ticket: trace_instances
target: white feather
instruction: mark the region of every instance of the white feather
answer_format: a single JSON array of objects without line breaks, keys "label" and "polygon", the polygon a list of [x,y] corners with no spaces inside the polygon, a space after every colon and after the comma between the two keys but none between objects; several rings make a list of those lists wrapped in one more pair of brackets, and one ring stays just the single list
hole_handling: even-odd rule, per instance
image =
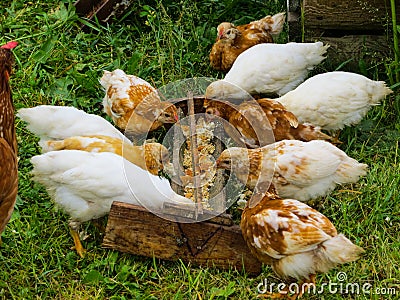
[{"label": "white feather", "polygon": [[42,141],[51,140],[59,140],[74,136],[103,135],[127,140],[122,133],[106,120],[99,116],[87,113],[74,107],[42,105],[31,108],[23,108],[19,109],[17,116],[24,121],[28,123],[27,128],[36,135],[39,136]]},{"label": "white feather", "polygon": [[33,170],[34,180],[44,185],[58,206],[70,216],[72,220],[83,222],[106,215],[109,211],[113,201],[125,202],[143,206],[149,209],[161,210],[165,201],[189,205],[193,205],[192,201],[175,193],[172,189],[167,179],[155,176],[113,153],[93,153],[76,150],[62,150],[50,152],[32,157]]},{"label": "white feather", "polygon": [[[278,180],[272,180],[280,196],[284,198],[295,198],[302,201],[306,201],[316,197],[325,195],[334,189],[337,184],[355,183],[360,177],[366,175],[367,165],[360,163],[335,146],[325,141],[317,140],[306,142],[295,140],[284,140],[267,146],[263,147],[265,155],[263,159],[270,160],[275,160],[275,171],[282,176],[287,181],[283,184]],[[266,167],[271,163],[265,163]]]},{"label": "white feather", "polygon": [[308,79],[294,90],[289,92],[276,100],[282,103],[286,109],[290,111],[296,115],[300,123],[309,123],[327,130],[334,130],[359,123],[373,105],[378,105],[382,99],[392,92],[383,81],[374,81],[364,76],[354,73],[335,71],[316,75]]},{"label": "white feather", "polygon": [[[305,80],[309,70],[310,71],[325,58],[324,55],[329,46],[324,46],[322,42],[314,43],[296,43],[278,44],[266,43],[257,45],[250,48],[239,55],[223,80],[239,87],[251,94],[260,93],[276,93],[282,95],[293,89]],[[206,97],[210,99],[215,98],[223,99],[218,94],[228,95],[230,91],[228,86],[225,91],[221,91],[219,87],[214,88],[212,83],[206,92]],[[238,92],[235,89],[234,93]]]}]

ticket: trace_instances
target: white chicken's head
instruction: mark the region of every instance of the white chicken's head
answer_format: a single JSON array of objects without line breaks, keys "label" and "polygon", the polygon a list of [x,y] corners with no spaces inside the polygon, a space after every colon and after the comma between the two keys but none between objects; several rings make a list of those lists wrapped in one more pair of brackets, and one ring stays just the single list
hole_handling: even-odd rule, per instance
[{"label": "white chicken's head", "polygon": [[223,80],[219,80],[211,83],[207,88],[205,94],[205,98],[212,100],[226,100],[234,102],[240,102],[253,99],[251,95],[244,90],[238,86],[227,81]]}]

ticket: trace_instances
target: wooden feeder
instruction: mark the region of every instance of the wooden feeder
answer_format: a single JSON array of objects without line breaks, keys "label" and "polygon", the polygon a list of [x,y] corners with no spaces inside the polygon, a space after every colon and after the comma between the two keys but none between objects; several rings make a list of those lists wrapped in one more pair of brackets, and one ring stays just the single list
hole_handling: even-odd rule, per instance
[{"label": "wooden feeder", "polygon": [[[169,260],[180,260],[197,265],[213,266],[225,269],[232,267],[240,270],[244,269],[248,274],[258,275],[261,271],[261,264],[250,252],[242,236],[240,227],[234,224],[231,216],[225,213],[225,201],[217,201],[221,205],[212,211],[202,208],[202,195],[201,188],[195,188],[194,197],[196,205],[193,211],[185,210],[171,203],[165,203],[162,213],[168,218],[163,218],[149,211],[142,207],[120,202],[114,202],[111,208],[103,242],[103,247],[134,254]],[[204,98],[200,96],[194,97],[189,94],[187,99],[178,99],[182,101],[173,101],[178,108],[182,108],[189,117],[190,140],[195,184],[199,174],[199,157],[196,140],[195,112],[202,112]],[[223,172],[217,172],[214,187],[219,188],[223,186]],[[174,150],[179,148],[179,136],[174,139]],[[222,152],[222,145],[215,143],[217,153]],[[178,193],[178,185],[171,184]],[[200,222],[195,220],[205,220]]]},{"label": "wooden feeder", "polygon": [[[383,58],[388,57],[393,54],[390,51],[392,43],[388,38],[386,33],[391,27],[391,6],[389,0],[348,1],[342,0],[287,0],[288,11],[287,16],[289,28],[289,40],[297,42],[309,42],[322,41],[330,45],[327,60],[334,64],[338,65],[344,62],[348,61],[344,69],[351,70],[358,70],[360,61],[369,62],[381,62]],[[396,14],[398,19],[400,15],[400,2],[396,1]]]}]

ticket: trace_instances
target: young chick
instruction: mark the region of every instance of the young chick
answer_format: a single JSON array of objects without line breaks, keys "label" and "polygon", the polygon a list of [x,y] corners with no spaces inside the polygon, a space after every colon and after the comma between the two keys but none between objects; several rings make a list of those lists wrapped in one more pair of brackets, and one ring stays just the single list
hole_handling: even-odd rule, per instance
[{"label": "young chick", "polygon": [[[273,143],[273,142],[288,139],[295,139],[304,141],[308,141],[316,139],[331,140],[331,137],[321,132],[320,129],[309,124],[299,124],[295,115],[285,109],[282,104],[274,100],[262,99],[254,101],[245,101],[238,105],[232,103],[227,101],[215,101],[205,99],[203,104],[207,114],[218,116],[228,121],[241,135],[240,142],[244,143],[248,148],[255,148]],[[232,133],[232,129],[230,129],[225,126],[225,130],[235,139],[237,135]]]},{"label": "young chick", "polygon": [[17,115],[22,120],[27,122],[27,127],[31,132],[40,137],[41,141],[52,140],[60,140],[73,136],[83,136],[102,135],[117,138],[122,140],[126,139],[122,133],[106,120],[99,116],[87,113],[74,107],[42,105],[30,108],[20,108]]},{"label": "young chick", "polygon": [[272,35],[277,35],[282,31],[285,19],[285,13],[279,13],[272,16],[269,15],[260,20],[251,22],[250,24],[235,26],[232,23],[224,22],[218,25],[217,30],[217,39],[212,48],[209,57],[211,66],[215,69],[228,72],[238,55],[253,46],[262,43],[273,43]]},{"label": "young chick", "polygon": [[311,283],[315,285],[315,274],[320,273],[325,273],[338,265],[357,260],[364,251],[361,247],[355,245],[342,234],[338,234],[336,229],[327,217],[305,204],[297,200],[279,198],[272,187],[265,195],[261,202],[252,207],[248,203],[243,211],[240,225],[243,236],[252,254],[265,264],[271,265],[276,274],[283,279],[293,279],[300,280],[304,283]]},{"label": "young chick", "polygon": [[256,188],[257,193],[262,193],[266,191],[272,181],[279,195],[284,198],[295,198],[301,201],[305,201],[325,195],[335,188],[336,184],[356,183],[360,176],[366,175],[367,166],[347,156],[346,153],[326,141],[317,140],[306,142],[295,140],[285,140],[257,149],[249,149],[234,147],[223,150],[217,161],[217,168],[230,169],[235,173],[239,180],[251,188]]},{"label": "young chick", "polygon": [[33,166],[32,174],[35,181],[44,185],[57,206],[70,216],[71,233],[74,239],[76,250],[81,257],[85,251],[81,244],[77,231],[81,223],[104,216],[108,214],[113,200],[143,206],[150,210],[161,211],[165,202],[173,202],[193,208],[193,201],[174,193],[167,179],[153,175],[133,164],[116,154],[107,152],[99,153],[74,150],[62,150],[48,152],[31,158],[31,162]]},{"label": "young chick", "polygon": [[374,81],[364,76],[358,74],[347,72],[336,71],[316,75],[308,79],[294,90],[289,92],[276,100],[282,103],[285,107],[296,115],[300,122],[308,122],[327,130],[336,130],[341,129],[346,126],[354,125],[360,122],[372,106],[378,105],[380,101],[392,92],[383,81]]},{"label": "young chick", "polygon": [[[324,55],[329,47],[321,42],[311,43],[292,43],[283,44],[273,44],[267,43],[256,45],[248,49],[239,55],[223,80],[219,80],[212,83],[206,88],[206,99],[242,99],[243,95],[243,90],[250,94],[275,93],[282,95],[292,90],[304,81],[309,71],[325,59]],[[242,90],[237,90],[238,86]]]},{"label": "young chick", "polygon": [[154,175],[158,175],[158,173],[164,169],[164,165],[170,164],[169,157],[169,153],[166,147],[158,143],[146,143],[141,146],[134,146],[129,142],[116,138],[105,136],[98,135],[94,136],[80,136],[70,137],[63,140],[52,140],[40,142],[43,154],[50,151],[69,150],[80,150],[90,152],[109,152],[117,154],[123,157],[132,163],[149,172]]},{"label": "young chick", "polygon": [[123,130],[127,133],[135,135],[143,134],[161,127],[165,123],[175,123],[178,119],[177,110],[175,106],[168,102],[162,102],[157,92],[157,90],[144,80],[134,75],[127,75],[121,69],[117,69],[112,72],[105,71],[100,81],[101,85],[105,88],[105,96],[103,100],[104,111],[112,118],[117,127]]}]

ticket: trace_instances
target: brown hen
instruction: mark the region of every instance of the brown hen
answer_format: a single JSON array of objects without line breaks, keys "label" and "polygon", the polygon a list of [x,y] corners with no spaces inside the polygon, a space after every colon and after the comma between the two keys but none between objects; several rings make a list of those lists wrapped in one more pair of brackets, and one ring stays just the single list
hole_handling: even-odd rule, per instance
[{"label": "brown hen", "polygon": [[[206,99],[203,104],[207,114],[215,115],[228,121],[237,131],[225,125],[225,129],[229,135],[239,143],[243,143],[249,148],[255,148],[264,146],[273,142],[288,139],[295,139],[303,141],[308,141],[317,139],[324,140],[331,140],[331,137],[321,132],[320,129],[309,124],[299,124],[295,115],[285,109],[283,105],[274,100],[268,99],[259,99],[255,101],[245,101],[238,105],[232,103],[227,101],[211,100]],[[241,134],[238,138],[237,130]]]},{"label": "brown hen", "polygon": [[[325,273],[338,265],[357,260],[364,251],[361,247],[355,245],[342,234],[338,234],[335,227],[327,217],[305,204],[296,200],[279,198],[272,185],[269,190],[261,201],[253,207],[248,203],[243,211],[240,225],[244,239],[253,255],[266,264],[271,265],[276,274],[285,280],[296,279],[308,284],[302,285],[298,292],[302,294],[310,283],[315,285],[315,274],[320,273]],[[283,296],[283,293],[274,296]]]},{"label": "brown hen", "polygon": [[156,89],[143,79],[133,75],[128,75],[120,69],[117,69],[112,72],[105,71],[100,81],[101,85],[105,88],[105,96],[103,100],[104,111],[111,117],[116,126],[125,131],[125,133],[132,135],[138,135],[147,133],[160,127],[165,123],[175,123],[178,119],[177,109],[172,103],[161,101]]},{"label": "brown hen", "polygon": [[9,81],[10,75],[12,71],[12,66],[14,62],[14,56],[10,50],[17,46],[17,42],[10,42],[0,48],[0,155],[1,159],[0,164],[0,236],[3,231],[10,218],[13,211],[16,199],[18,187],[17,145],[14,121],[14,109]]},{"label": "brown hen", "polygon": [[273,35],[277,35],[282,31],[285,18],[285,13],[279,13],[272,16],[268,15],[262,19],[250,23],[245,25],[235,26],[231,23],[225,22],[221,23],[217,28],[218,35],[217,39],[212,48],[209,56],[211,66],[215,69],[227,72],[231,67],[237,56],[252,46],[262,43],[273,43]]}]

